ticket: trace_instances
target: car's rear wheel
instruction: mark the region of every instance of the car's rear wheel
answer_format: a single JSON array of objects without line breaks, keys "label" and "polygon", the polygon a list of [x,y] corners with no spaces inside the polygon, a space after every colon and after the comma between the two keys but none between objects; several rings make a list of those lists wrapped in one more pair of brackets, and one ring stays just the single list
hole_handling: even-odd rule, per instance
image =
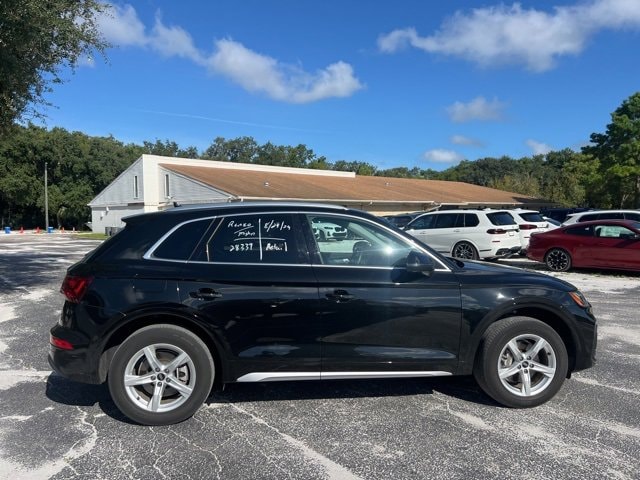
[{"label": "car's rear wheel", "polygon": [[479,258],[478,253],[476,249],[471,243],[465,241],[461,241],[455,245],[452,251],[452,256],[457,258],[471,260],[475,260]]},{"label": "car's rear wheel", "polygon": [[521,408],[538,406],[553,397],[561,387],[567,374],[568,366],[568,355],[563,341],[555,330],[541,321],[526,317],[511,317],[492,324],[484,335],[474,368],[474,375],[481,388],[496,401],[508,407]]},{"label": "car's rear wheel", "polygon": [[549,251],[545,256],[545,262],[547,266],[550,270],[555,271],[562,272],[567,271],[572,267],[572,262],[571,255],[566,251],[562,249],[558,248],[554,248]]},{"label": "car's rear wheel", "polygon": [[207,347],[198,336],[183,328],[172,325],[164,324],[145,327],[135,332],[120,345],[115,353],[109,369],[108,384],[113,400],[124,415],[136,422],[147,425],[166,425],[180,422],[192,416],[200,407],[210,393],[215,373],[214,362]]}]

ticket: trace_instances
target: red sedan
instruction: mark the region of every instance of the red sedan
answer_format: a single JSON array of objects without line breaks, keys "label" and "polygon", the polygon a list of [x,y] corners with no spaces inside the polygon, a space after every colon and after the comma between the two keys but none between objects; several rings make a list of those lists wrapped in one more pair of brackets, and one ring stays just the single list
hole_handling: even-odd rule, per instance
[{"label": "red sedan", "polygon": [[549,269],[555,271],[566,271],[573,267],[579,267],[630,270],[640,271],[640,222],[628,220],[598,220],[575,224],[542,233],[532,235],[527,253],[527,258],[546,263]]}]

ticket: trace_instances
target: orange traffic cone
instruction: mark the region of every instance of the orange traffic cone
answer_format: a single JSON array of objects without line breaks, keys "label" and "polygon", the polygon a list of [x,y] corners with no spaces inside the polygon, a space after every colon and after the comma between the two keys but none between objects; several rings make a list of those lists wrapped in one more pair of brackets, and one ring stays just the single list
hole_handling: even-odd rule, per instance
[{"label": "orange traffic cone", "polygon": [[63,233],[64,233],[64,230],[65,232],[63,225],[60,229],[60,232]]},{"label": "orange traffic cone", "polygon": [[20,229],[19,233],[22,234],[24,234],[24,229],[22,225],[20,228]]},{"label": "orange traffic cone", "polygon": [[39,225],[36,229],[36,234],[39,234],[40,233],[40,229]]}]

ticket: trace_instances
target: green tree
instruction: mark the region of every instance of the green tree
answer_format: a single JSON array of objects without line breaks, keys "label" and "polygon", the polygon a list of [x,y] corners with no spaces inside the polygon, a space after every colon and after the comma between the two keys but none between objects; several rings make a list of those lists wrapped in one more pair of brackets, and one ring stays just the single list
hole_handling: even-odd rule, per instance
[{"label": "green tree", "polygon": [[52,85],[63,82],[62,71],[67,67],[74,69],[82,58],[91,57],[96,51],[102,54],[107,46],[98,29],[98,17],[109,9],[109,5],[98,0],[1,0],[0,5],[0,136],[4,136],[15,121],[25,117],[40,117],[36,106],[46,104],[43,95],[52,90]]},{"label": "green tree", "polygon": [[599,160],[600,173],[603,179],[607,198],[610,204],[603,206],[640,208],[640,92],[637,92],[624,101],[611,115],[611,123],[607,125],[606,133],[592,133],[591,138],[592,145],[583,148],[583,153],[590,155]]}]

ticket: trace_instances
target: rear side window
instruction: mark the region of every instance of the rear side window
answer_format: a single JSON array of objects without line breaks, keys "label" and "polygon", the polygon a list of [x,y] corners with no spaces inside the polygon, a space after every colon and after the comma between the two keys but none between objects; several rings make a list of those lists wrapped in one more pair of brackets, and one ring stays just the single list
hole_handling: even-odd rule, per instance
[{"label": "rear side window", "polygon": [[463,215],[464,221],[464,225],[462,226],[469,227],[474,227],[479,225],[479,220],[477,215],[475,214],[467,213]]},{"label": "rear side window", "polygon": [[240,263],[289,264],[295,264],[306,262],[305,257],[298,251],[300,228],[294,228],[294,217],[289,214],[255,214],[232,216],[223,218],[206,245],[206,259],[211,262]]},{"label": "rear side window", "polygon": [[436,215],[437,221],[436,219],[435,228],[450,228],[462,226],[457,224],[457,220],[459,215],[458,213],[451,213],[447,214],[440,214]]},{"label": "rear side window", "polygon": [[524,221],[529,222],[543,222],[545,221],[540,213],[536,212],[528,212],[526,213],[519,213],[519,215]]},{"label": "rear side window", "polygon": [[192,221],[182,225],[169,235],[153,253],[153,257],[157,258],[188,261],[198,244],[209,227],[212,221],[210,218],[205,220]]},{"label": "rear side window", "polygon": [[640,213],[625,213],[624,215],[626,219],[637,221],[640,221]]},{"label": "rear side window", "polygon": [[575,227],[569,228],[565,230],[565,233],[570,235],[585,236],[592,236],[592,226],[579,226]]},{"label": "rear side window", "polygon": [[507,212],[492,212],[486,214],[491,223],[498,226],[507,225],[515,225],[516,223],[512,216]]}]

